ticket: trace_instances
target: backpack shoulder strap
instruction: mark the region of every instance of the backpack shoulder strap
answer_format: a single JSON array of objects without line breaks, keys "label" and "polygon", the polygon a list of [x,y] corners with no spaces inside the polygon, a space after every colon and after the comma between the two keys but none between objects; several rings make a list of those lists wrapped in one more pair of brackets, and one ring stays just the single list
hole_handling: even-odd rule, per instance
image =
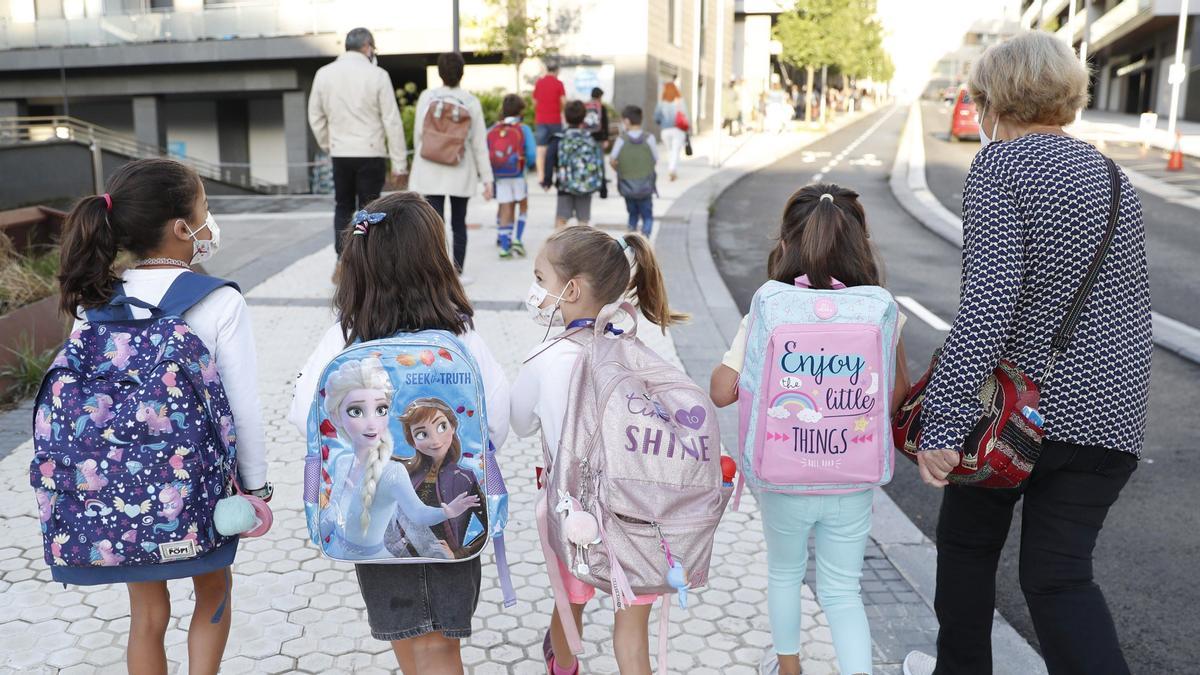
[{"label": "backpack shoulder strap", "polygon": [[181,316],[218,288],[228,286],[240,292],[238,285],[231,281],[192,272],[184,272],[178,276],[168,289],[159,304],[164,315],[171,316]]}]

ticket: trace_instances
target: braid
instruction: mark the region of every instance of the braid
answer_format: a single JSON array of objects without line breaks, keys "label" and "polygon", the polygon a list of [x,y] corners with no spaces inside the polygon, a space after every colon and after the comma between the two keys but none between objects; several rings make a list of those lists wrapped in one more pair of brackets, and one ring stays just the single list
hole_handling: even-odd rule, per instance
[{"label": "braid", "polygon": [[370,509],[374,499],[378,482],[392,452],[391,444],[381,443],[364,477],[364,482],[361,490],[363,503],[361,523],[364,534],[370,525]]}]

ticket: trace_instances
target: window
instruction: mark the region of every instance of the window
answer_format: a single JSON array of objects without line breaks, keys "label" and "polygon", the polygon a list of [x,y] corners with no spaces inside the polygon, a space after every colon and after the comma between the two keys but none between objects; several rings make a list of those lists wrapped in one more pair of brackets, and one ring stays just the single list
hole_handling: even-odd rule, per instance
[{"label": "window", "polygon": [[670,43],[676,46],[682,46],[682,0],[667,0],[668,8],[668,38]]}]

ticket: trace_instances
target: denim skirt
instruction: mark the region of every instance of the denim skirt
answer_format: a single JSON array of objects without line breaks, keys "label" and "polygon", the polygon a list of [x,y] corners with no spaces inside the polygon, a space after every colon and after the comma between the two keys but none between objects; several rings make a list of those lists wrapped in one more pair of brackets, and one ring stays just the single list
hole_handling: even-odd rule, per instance
[{"label": "denim skirt", "polygon": [[481,579],[481,560],[478,556],[472,560],[452,563],[414,564],[359,564],[355,566],[361,593],[365,602],[372,636],[380,640],[390,641],[413,638],[436,631],[451,639],[462,639],[470,636],[472,619],[479,600]]}]

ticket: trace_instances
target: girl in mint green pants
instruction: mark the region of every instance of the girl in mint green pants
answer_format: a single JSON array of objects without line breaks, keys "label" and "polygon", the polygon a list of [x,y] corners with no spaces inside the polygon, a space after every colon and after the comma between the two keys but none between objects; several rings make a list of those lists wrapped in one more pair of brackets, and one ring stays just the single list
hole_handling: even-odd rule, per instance
[{"label": "girl in mint green pants", "polygon": [[756,495],[761,508],[768,563],[768,609],[776,653],[782,655],[798,654],[800,650],[801,624],[801,588],[807,568],[809,533],[815,531],[816,591],[820,605],[828,619],[839,664],[839,672],[847,674],[872,673],[872,641],[860,591],[860,584],[866,544],[871,525],[872,489],[843,495],[793,495],[763,492]]}]

